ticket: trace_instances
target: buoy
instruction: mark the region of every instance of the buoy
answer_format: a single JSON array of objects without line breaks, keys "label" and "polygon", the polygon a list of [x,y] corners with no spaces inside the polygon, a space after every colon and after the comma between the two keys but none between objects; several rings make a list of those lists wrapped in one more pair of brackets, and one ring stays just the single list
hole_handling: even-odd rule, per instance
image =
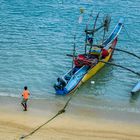
[{"label": "buoy", "polygon": [[95,84],[95,81],[91,81],[91,84]]}]

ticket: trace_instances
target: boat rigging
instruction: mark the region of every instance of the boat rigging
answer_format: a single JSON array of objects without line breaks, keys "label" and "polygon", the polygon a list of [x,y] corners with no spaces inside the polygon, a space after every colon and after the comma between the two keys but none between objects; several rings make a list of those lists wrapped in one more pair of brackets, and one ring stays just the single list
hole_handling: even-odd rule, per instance
[{"label": "boat rigging", "polygon": [[[122,19],[120,20],[119,21],[112,32],[108,38],[104,40],[105,36],[105,33],[108,31],[111,19],[108,15],[104,19],[102,24],[98,27],[96,27],[97,25],[97,21],[99,17],[99,13],[98,13],[95,19],[94,24],[92,29],[88,29],[88,25],[86,25],[85,34],[86,34],[85,45],[85,52],[82,54],[77,55],[79,56],[75,56],[75,42],[74,45],[73,53],[72,58],[73,56],[72,68],[62,76],[57,78],[57,81],[54,86],[57,95],[64,95],[72,93],[82,84],[88,80],[93,76],[106,64],[99,61],[100,60],[107,62],[111,59],[116,45],[118,40],[117,38],[121,30],[123,25],[123,21]],[[103,28],[105,30],[104,31],[102,39],[101,44],[94,44],[94,40],[95,32],[99,32],[98,31]],[[90,46],[89,51],[87,51],[87,46]]]}]

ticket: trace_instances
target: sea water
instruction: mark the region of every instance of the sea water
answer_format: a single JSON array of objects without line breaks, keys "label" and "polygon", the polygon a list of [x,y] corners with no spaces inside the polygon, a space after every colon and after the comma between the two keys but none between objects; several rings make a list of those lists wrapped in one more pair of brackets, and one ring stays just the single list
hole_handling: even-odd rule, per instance
[{"label": "sea water", "polygon": [[[1,0],[0,3],[0,96],[7,96],[20,97],[22,91],[24,86],[28,86],[31,93],[31,98],[40,98],[53,100],[55,103],[55,100],[65,101],[69,97],[64,97],[56,96],[53,86],[57,78],[62,75],[72,67],[72,59],[66,56],[66,54],[71,54],[73,49],[74,40],[74,36],[76,33],[76,49],[78,54],[84,51],[84,44],[85,36],[84,32],[89,16],[92,11],[94,19],[99,11],[100,15],[98,25],[102,22],[103,15],[107,14],[111,16],[111,22],[108,36],[120,18],[124,18],[124,27],[119,35],[117,47],[140,55],[140,31],[140,5],[139,0],[132,1],[130,0],[97,0],[99,1],[91,0],[23,0],[6,0],[8,1]],[[82,86],[80,88],[71,102],[77,106],[81,106],[89,108],[99,108],[111,110],[119,110],[140,113],[140,93],[138,93],[134,96],[131,96],[130,91],[140,78],[139,76],[125,70],[112,66],[105,66],[104,68]],[[124,53],[115,51],[112,61],[114,63],[119,64],[132,69],[137,72],[140,72],[140,60]],[[80,8],[84,8],[83,20],[81,24],[78,23],[78,19],[80,15]],[[94,42],[98,42],[102,37],[99,31],[98,38]],[[95,21],[91,20],[92,24]],[[95,83],[91,84],[93,80]]]}]

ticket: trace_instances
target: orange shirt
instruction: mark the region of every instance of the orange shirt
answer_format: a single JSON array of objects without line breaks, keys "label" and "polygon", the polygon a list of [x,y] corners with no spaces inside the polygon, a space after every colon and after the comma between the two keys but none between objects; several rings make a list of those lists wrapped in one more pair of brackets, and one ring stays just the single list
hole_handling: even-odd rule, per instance
[{"label": "orange shirt", "polygon": [[30,94],[28,90],[24,90],[22,94],[22,96],[25,98],[23,99],[28,99]]}]

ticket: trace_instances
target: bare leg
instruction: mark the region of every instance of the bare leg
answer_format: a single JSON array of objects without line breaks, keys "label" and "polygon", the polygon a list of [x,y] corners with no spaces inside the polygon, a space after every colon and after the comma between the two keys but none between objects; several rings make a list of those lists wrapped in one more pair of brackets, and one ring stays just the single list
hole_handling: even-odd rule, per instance
[{"label": "bare leg", "polygon": [[24,107],[24,111],[27,111],[27,103],[25,101]]},{"label": "bare leg", "polygon": [[22,107],[23,106],[25,112],[26,108],[26,104],[25,106],[26,103],[24,99],[23,99],[21,103]]}]

